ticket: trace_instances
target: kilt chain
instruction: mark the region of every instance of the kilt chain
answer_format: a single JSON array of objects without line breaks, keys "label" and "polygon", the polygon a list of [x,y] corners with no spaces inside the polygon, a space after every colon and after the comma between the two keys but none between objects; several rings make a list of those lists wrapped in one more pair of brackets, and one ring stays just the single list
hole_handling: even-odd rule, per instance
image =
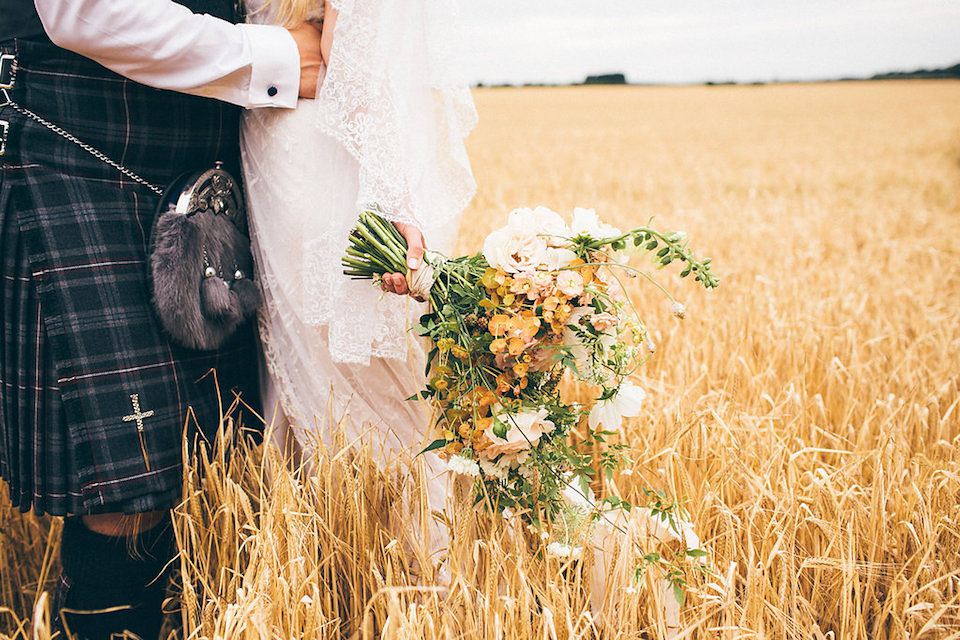
[{"label": "kilt chain", "polygon": [[79,139],[67,131],[26,108],[19,105],[8,95],[7,88],[0,89],[3,97],[0,107],[8,106],[23,115],[35,121],[49,130],[76,145],[93,156],[132,180],[148,188],[158,195],[163,195],[163,189],[149,182],[131,170],[115,161],[104,153]]}]

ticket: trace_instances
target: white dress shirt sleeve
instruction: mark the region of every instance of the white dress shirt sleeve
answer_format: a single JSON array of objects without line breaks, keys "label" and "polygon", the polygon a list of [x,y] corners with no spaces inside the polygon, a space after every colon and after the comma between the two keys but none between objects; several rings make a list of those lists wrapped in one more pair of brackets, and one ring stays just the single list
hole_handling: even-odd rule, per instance
[{"label": "white dress shirt sleeve", "polygon": [[247,24],[236,25],[209,15],[194,14],[187,8],[168,0],[137,0],[131,3],[112,0],[34,0],[46,33],[55,44],[92,59],[119,74],[146,85],[214,98],[246,107],[296,107],[299,88],[299,53],[291,34],[283,27]]}]

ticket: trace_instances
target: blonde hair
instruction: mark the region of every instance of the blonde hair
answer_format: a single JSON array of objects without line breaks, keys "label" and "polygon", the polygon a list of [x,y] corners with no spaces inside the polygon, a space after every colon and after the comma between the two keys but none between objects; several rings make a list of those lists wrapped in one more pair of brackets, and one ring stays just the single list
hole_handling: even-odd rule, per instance
[{"label": "blonde hair", "polygon": [[254,13],[259,13],[268,10],[271,6],[274,7],[275,17],[276,23],[286,27],[291,27],[306,20],[309,11],[320,3],[316,0],[265,0],[264,4]]}]

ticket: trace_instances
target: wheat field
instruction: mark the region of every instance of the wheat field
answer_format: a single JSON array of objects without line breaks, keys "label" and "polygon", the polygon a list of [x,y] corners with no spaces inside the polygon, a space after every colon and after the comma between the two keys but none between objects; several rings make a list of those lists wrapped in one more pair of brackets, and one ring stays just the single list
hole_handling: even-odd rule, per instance
[{"label": "wheat field", "polygon": [[[477,89],[480,124],[468,142],[479,190],[464,218],[457,252],[475,251],[511,208],[543,204],[567,216],[575,206],[593,207],[608,222],[627,229],[653,219],[661,230],[685,230],[700,255],[711,256],[722,286],[707,292],[665,270],[653,275],[687,306],[687,319],[675,319],[663,294],[638,278],[629,285],[658,348],[637,379],[649,391],[646,412],[625,424],[621,437],[632,446],[632,462],[614,484],[627,498],[643,503],[645,487],[679,499],[709,553],[709,575],[689,575],[678,636],[689,638],[960,638],[960,250],[960,83],[952,80],[752,86]],[[403,495],[417,497],[418,479],[401,463],[384,474],[364,455],[318,455],[308,475],[295,473],[273,450],[250,444],[218,451],[211,463],[196,463],[185,476],[185,502],[176,510],[182,596],[170,617],[177,638],[659,638],[668,632],[655,577],[648,574],[599,610],[591,606],[585,566],[541,556],[529,537],[464,505],[454,514],[450,588],[432,591],[428,566],[403,536],[424,527],[393,509]],[[43,593],[56,575],[56,521],[19,515],[4,501],[0,507],[0,637],[49,636]]]}]

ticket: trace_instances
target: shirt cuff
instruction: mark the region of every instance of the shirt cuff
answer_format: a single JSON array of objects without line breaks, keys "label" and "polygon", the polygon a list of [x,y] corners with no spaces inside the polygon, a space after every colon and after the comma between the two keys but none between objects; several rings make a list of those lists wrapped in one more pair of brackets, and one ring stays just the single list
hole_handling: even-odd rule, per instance
[{"label": "shirt cuff", "polygon": [[240,24],[240,28],[244,29],[250,43],[252,55],[252,63],[247,108],[270,107],[295,108],[297,104],[300,78],[300,61],[298,49],[292,35],[284,28],[270,25]]}]

